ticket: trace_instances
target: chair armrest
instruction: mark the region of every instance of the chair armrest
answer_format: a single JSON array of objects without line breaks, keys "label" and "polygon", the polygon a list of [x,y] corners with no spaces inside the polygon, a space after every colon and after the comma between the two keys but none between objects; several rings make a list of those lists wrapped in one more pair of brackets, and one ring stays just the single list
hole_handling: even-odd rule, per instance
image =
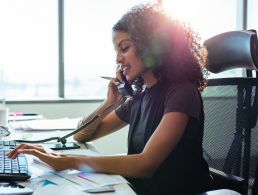
[{"label": "chair armrest", "polygon": [[225,172],[212,168],[210,168],[210,172],[212,176],[214,181],[213,185],[213,189],[215,190],[220,189],[229,189],[233,190],[242,194],[246,194],[247,192],[248,187],[248,183],[244,178],[228,174],[225,173]]}]

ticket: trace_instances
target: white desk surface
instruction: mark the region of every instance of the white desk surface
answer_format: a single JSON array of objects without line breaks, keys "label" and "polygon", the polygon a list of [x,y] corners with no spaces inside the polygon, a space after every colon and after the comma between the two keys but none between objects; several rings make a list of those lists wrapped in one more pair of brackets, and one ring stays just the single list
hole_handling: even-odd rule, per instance
[{"label": "white desk surface", "polygon": [[[0,138],[0,140],[13,140],[17,139],[34,140],[42,139],[52,137],[61,137],[72,131],[63,130],[61,131],[23,131],[11,130],[11,134],[9,136]],[[115,191],[116,192],[108,193],[97,193],[100,195],[107,195],[105,194],[112,195],[135,195],[135,192],[126,184],[116,184],[118,185],[114,185]],[[92,143],[89,143],[85,144],[81,144],[81,149],[78,149],[74,150],[75,153],[82,150],[97,152],[96,149]],[[46,193],[46,191],[42,191],[42,187],[41,189],[34,189],[34,191],[33,195],[49,195],[55,193]],[[67,188],[62,195],[65,195],[72,192],[67,192]],[[72,137],[71,137],[66,141],[73,141]],[[69,152],[73,153],[73,150],[69,150]],[[83,192],[82,192],[82,194],[88,194]],[[31,180],[26,181],[29,183],[30,181]],[[62,188],[61,185],[60,188]]]}]

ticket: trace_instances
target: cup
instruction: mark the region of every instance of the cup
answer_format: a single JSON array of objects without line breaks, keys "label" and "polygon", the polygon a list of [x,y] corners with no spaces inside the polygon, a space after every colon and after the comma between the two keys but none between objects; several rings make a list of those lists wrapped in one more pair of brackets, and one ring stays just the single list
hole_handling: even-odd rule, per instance
[{"label": "cup", "polygon": [[9,109],[4,107],[1,108],[0,106],[0,126],[2,126],[7,127],[8,125],[8,121]]}]

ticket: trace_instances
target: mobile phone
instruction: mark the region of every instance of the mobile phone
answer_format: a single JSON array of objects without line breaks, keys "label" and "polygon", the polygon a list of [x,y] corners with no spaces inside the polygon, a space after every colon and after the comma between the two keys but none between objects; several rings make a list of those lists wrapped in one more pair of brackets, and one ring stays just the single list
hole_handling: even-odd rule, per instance
[{"label": "mobile phone", "polygon": [[67,142],[66,144],[58,143],[43,143],[42,145],[47,147],[53,150],[63,150],[76,149],[80,148],[80,146],[73,142]]},{"label": "mobile phone", "polygon": [[133,91],[132,87],[128,81],[127,80],[125,76],[125,75],[122,74],[122,79],[124,83],[122,83],[117,86],[119,92],[125,96],[133,96]]}]

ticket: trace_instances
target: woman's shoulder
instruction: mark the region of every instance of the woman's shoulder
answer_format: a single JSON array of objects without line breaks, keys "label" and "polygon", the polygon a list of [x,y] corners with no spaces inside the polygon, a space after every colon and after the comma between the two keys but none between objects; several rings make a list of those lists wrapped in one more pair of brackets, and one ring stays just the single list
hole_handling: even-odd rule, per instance
[{"label": "woman's shoulder", "polygon": [[176,82],[171,82],[167,83],[167,90],[165,91],[170,92],[182,91],[187,92],[197,92],[198,90],[195,84],[195,83],[188,81],[178,81]]},{"label": "woman's shoulder", "polygon": [[172,101],[175,102],[180,102],[183,104],[189,104],[186,102],[191,102],[196,104],[198,105],[200,104],[200,100],[201,98],[198,89],[194,83],[190,82],[181,82],[177,81],[179,82],[170,83],[167,88],[166,91],[165,95],[166,97],[166,102]]},{"label": "woman's shoulder", "polygon": [[174,112],[174,111],[178,112],[187,113],[186,114],[195,118],[199,119],[199,117],[201,106],[201,99],[197,88],[194,83],[188,82],[178,82],[176,83],[170,84],[167,90],[165,101],[164,103],[165,107],[165,113],[170,112]]}]

